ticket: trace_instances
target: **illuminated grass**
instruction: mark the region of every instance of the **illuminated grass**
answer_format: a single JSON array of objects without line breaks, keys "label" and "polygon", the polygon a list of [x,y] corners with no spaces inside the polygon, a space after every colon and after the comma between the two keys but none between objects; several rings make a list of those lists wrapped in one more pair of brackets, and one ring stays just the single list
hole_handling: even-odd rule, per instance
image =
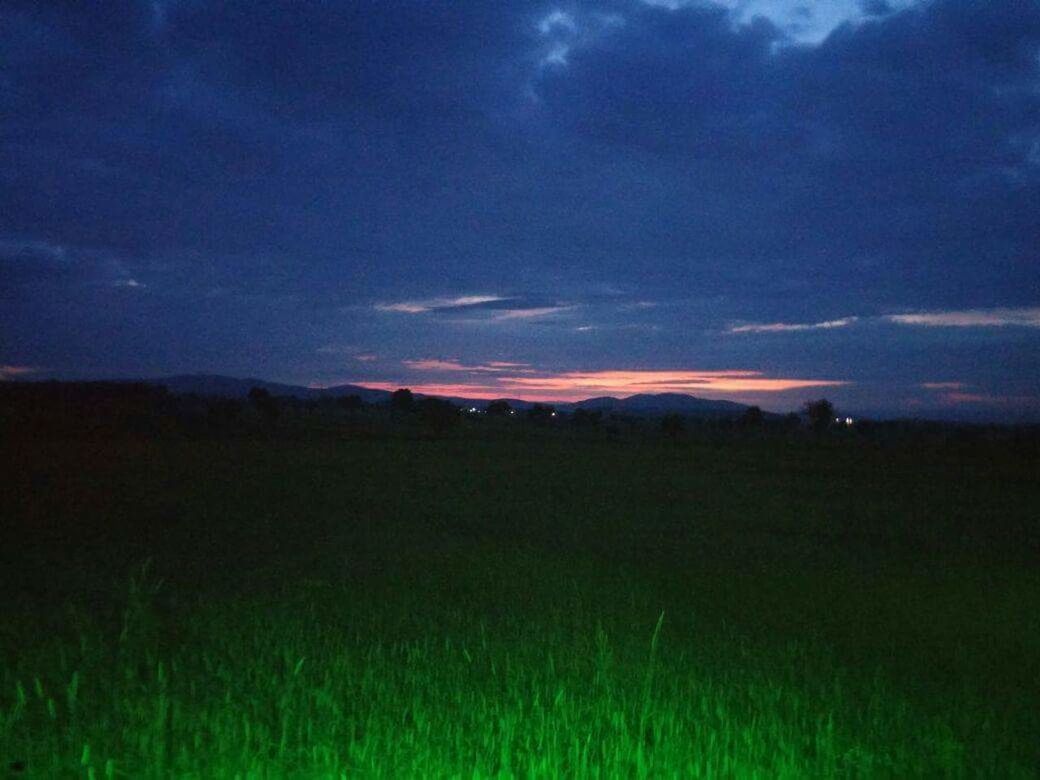
[{"label": "illuminated grass", "polygon": [[[737,536],[736,528],[783,522],[784,497],[757,486],[764,509],[755,516],[744,493],[708,492],[710,479],[680,463],[630,464],[625,480],[595,480],[581,461],[533,467],[498,462],[473,479],[478,453],[432,447],[442,457],[411,461],[401,477],[392,472],[413,445],[392,452],[318,453],[296,466],[242,449],[250,470],[229,481],[224,458],[173,459],[183,473],[166,489],[192,520],[168,532],[153,564],[135,564],[109,589],[102,574],[141,549],[129,522],[119,527],[125,547],[85,547],[96,559],[63,553],[76,567],[50,569],[56,578],[99,586],[98,605],[64,590],[53,614],[7,603],[0,633],[0,757],[13,775],[121,777],[941,777],[1032,777],[1036,769],[1037,582],[1013,567],[930,569],[884,557],[880,574],[854,569],[855,549],[822,565],[795,540]],[[127,509],[144,507],[169,471],[131,477],[133,465],[117,463],[104,478],[106,498],[122,485]],[[705,533],[676,537],[668,508],[693,486],[702,492],[696,506],[713,523]],[[787,496],[811,521],[834,495],[803,485]],[[270,516],[293,505],[304,512],[288,534]],[[643,499],[640,478],[668,497],[656,505]],[[349,491],[333,475],[355,468]],[[330,509],[348,519],[332,523]]]},{"label": "illuminated grass", "polygon": [[[734,636],[700,634],[695,617],[660,616],[656,626],[648,592],[607,594],[548,569],[499,560],[499,574],[526,578],[532,600],[490,617],[454,605],[430,583],[392,593],[351,593],[316,580],[284,593],[277,602],[232,602],[195,609],[179,627],[165,626],[131,598],[121,637],[109,636],[80,614],[78,632],[43,643],[36,654],[5,670],[0,750],[23,761],[36,777],[91,771],[97,776],[467,776],[940,776],[978,774],[947,722],[918,711],[877,678],[856,678],[817,648],[798,643],[759,649]],[[992,755],[992,773],[1016,774],[1016,766]]]}]

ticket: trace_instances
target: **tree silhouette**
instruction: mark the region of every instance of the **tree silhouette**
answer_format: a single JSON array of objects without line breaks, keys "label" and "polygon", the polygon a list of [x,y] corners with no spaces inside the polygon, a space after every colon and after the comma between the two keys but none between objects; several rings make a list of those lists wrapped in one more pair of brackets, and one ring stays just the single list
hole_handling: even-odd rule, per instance
[{"label": "tree silhouette", "polygon": [[555,415],[555,410],[550,406],[536,403],[527,411],[527,418],[534,423],[545,424],[549,422]]},{"label": "tree silhouette", "polygon": [[410,389],[406,388],[401,388],[396,390],[391,395],[390,402],[392,410],[403,412],[407,412],[411,411],[414,405],[414,398]]},{"label": "tree silhouette", "polygon": [[739,419],[740,425],[747,428],[761,428],[764,422],[764,416],[762,410],[757,406],[750,406],[744,412]]},{"label": "tree silhouette", "polygon": [[489,403],[486,409],[487,416],[507,416],[511,415],[513,411],[511,406],[506,400],[494,400]]},{"label": "tree silhouette", "polygon": [[803,410],[809,422],[810,427],[815,431],[822,431],[830,427],[834,420],[834,408],[830,401],[823,399],[810,401],[805,404]]}]

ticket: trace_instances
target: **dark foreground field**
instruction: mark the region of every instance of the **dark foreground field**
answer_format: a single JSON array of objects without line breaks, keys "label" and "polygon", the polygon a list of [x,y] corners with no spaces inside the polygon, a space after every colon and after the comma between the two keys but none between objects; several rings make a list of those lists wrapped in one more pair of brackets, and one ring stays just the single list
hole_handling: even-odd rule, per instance
[{"label": "dark foreground field", "polygon": [[1034,777],[1040,768],[1040,489],[1036,458],[985,442],[959,449],[802,440],[738,441],[703,444],[584,442],[550,438],[525,441],[74,441],[8,445],[1,454],[0,773],[37,777],[406,777],[411,776]]}]

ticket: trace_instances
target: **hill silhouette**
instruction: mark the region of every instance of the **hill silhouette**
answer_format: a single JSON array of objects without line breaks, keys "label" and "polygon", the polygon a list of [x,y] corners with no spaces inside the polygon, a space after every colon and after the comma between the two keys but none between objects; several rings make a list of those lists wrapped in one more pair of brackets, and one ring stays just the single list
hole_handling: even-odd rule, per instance
[{"label": "hill silhouette", "polygon": [[[384,403],[389,401],[390,391],[349,384],[319,388],[277,383],[255,378],[240,378],[209,374],[191,374],[135,381],[164,386],[171,392],[181,394],[192,393],[203,396],[233,398],[245,398],[252,387],[259,387],[268,391],[271,395],[304,399],[332,398],[357,394],[365,403]],[[574,402],[548,402],[558,410],[566,412],[581,409],[639,416],[653,416],[675,413],[691,416],[714,417],[739,417],[749,406],[732,401],[705,399],[681,393],[662,393],[658,394],[638,394],[626,397],[601,396]],[[431,396],[445,399],[462,407],[484,409],[493,400],[506,400],[514,409],[525,410],[533,406],[534,402],[514,398],[492,399],[478,399],[450,396]],[[416,398],[427,397],[420,393],[415,393]]]}]

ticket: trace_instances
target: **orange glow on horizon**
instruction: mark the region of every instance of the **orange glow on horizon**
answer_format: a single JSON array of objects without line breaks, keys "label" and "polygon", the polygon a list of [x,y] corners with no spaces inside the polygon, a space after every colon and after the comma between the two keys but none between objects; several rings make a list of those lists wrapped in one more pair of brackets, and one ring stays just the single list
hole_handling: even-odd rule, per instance
[{"label": "orange glow on horizon", "polygon": [[31,366],[13,365],[0,365],[0,381],[4,381],[37,373],[39,369]]},{"label": "orange glow on horizon", "polygon": [[712,394],[775,393],[808,388],[842,386],[850,383],[842,381],[814,379],[768,378],[755,371],[737,370],[707,371],[606,370],[585,372],[575,371],[543,376],[511,376],[495,375],[486,381],[469,383],[400,383],[359,381],[358,384],[377,389],[394,390],[404,386],[419,394],[488,399],[508,397],[529,401],[577,401],[596,396],[627,396],[645,393],[682,393],[696,395]]},{"label": "orange glow on horizon", "polygon": [[392,391],[405,387],[415,393],[427,395],[461,397],[474,399],[491,400],[508,397],[532,401],[560,401],[567,400],[558,396],[550,397],[536,397],[532,395],[519,396],[506,392],[501,388],[489,385],[463,384],[411,383],[371,382],[360,381],[353,383],[368,388]]}]

